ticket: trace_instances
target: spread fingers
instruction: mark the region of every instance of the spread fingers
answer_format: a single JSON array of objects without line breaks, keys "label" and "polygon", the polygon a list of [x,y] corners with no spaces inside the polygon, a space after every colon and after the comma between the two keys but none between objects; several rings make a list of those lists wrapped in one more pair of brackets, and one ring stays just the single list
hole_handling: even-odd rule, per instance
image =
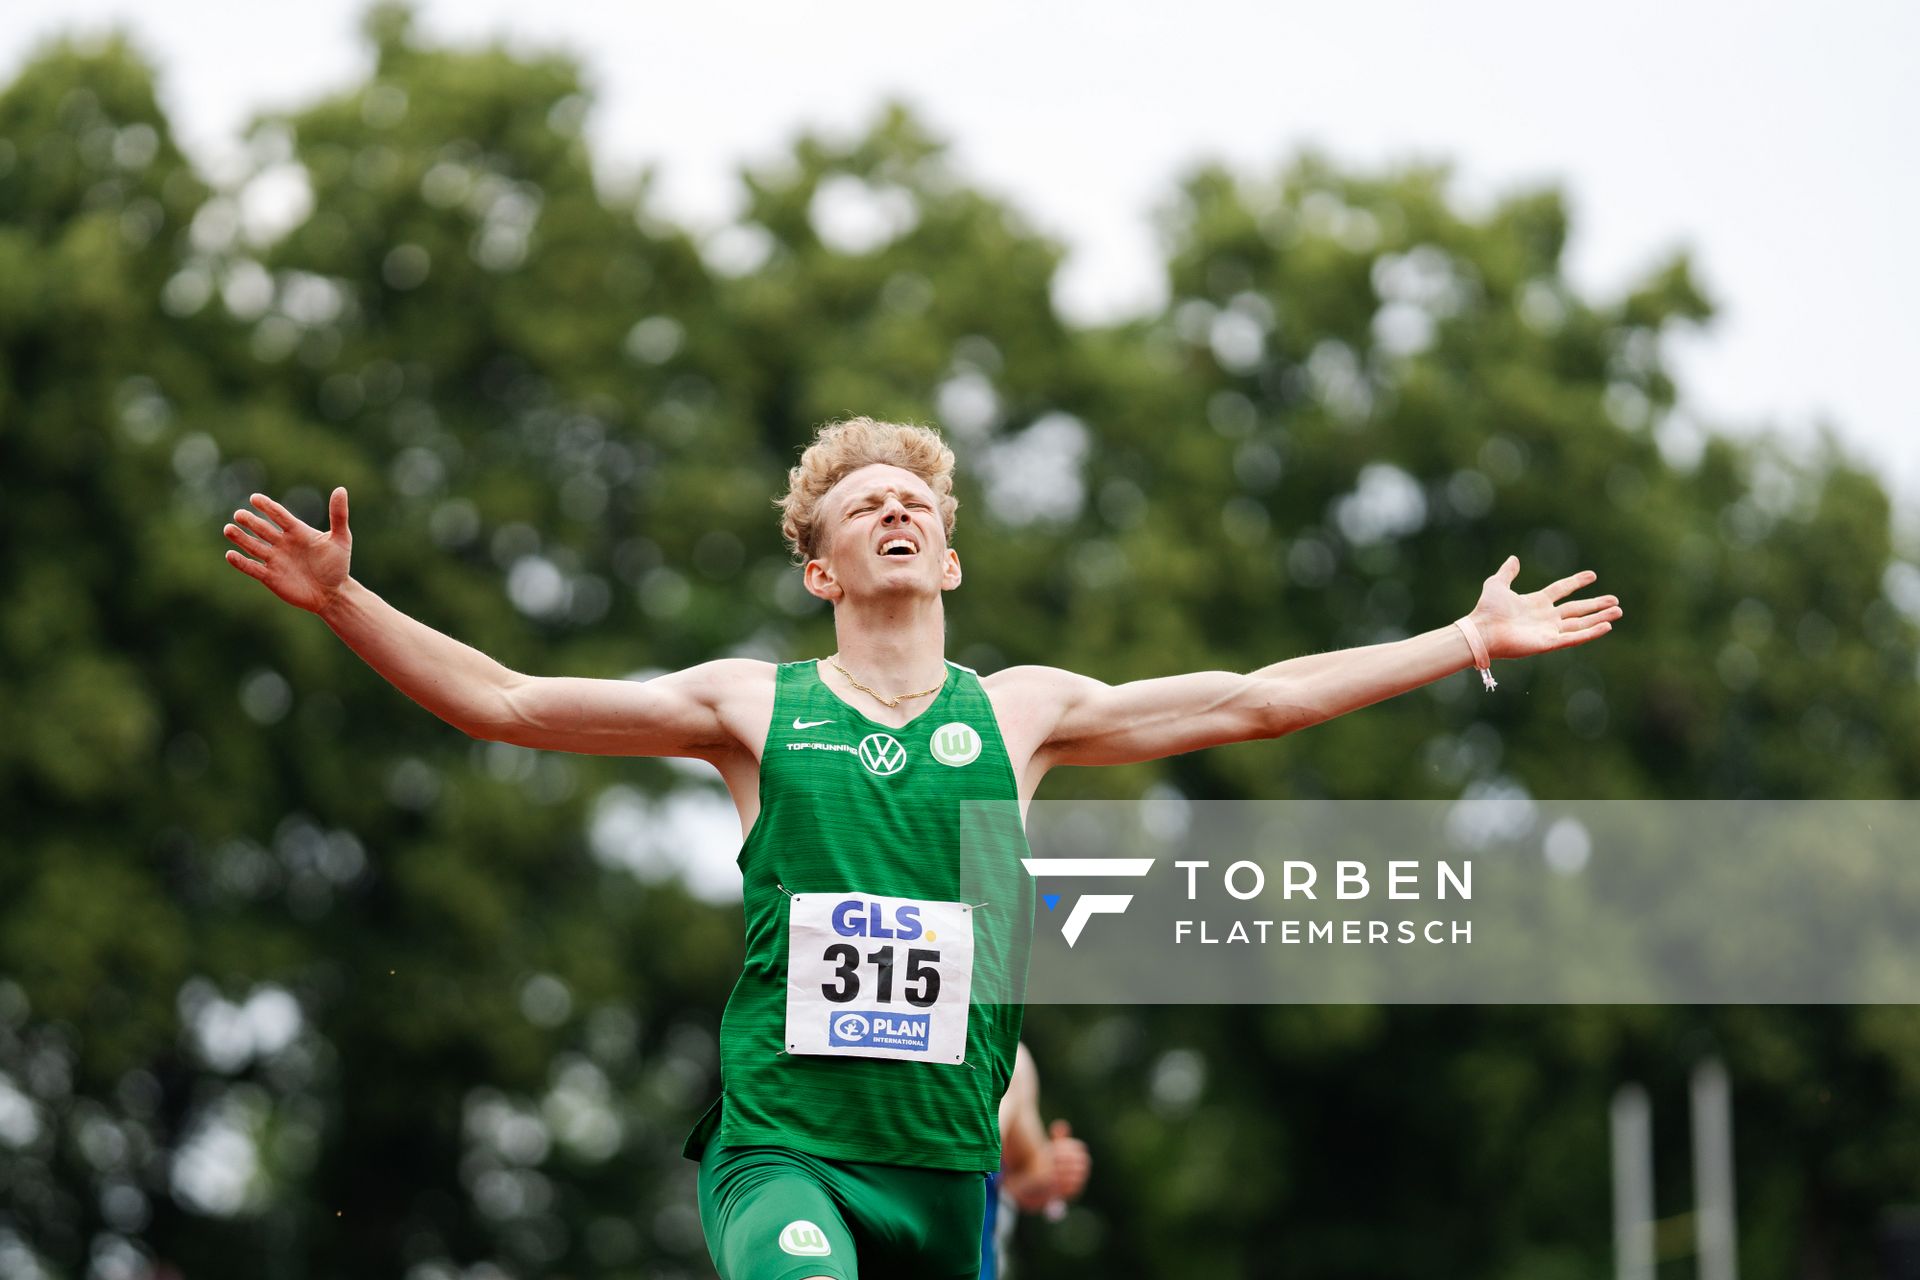
[{"label": "spread fingers", "polygon": [[233,522],[262,541],[271,544],[276,543],[282,535],[281,530],[251,510],[244,508],[235,512]]},{"label": "spread fingers", "polygon": [[227,539],[242,550],[259,559],[264,559],[271,555],[272,549],[268,544],[235,524],[229,523],[223,527],[223,532]]}]

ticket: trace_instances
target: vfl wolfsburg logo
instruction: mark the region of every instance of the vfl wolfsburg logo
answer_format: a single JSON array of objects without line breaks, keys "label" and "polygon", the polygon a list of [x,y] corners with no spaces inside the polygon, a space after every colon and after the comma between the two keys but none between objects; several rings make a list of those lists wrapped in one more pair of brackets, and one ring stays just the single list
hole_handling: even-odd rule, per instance
[{"label": "vfl wolfsburg logo", "polygon": [[893,736],[883,733],[874,733],[861,740],[858,750],[861,761],[870,772],[879,776],[889,776],[897,773],[906,766],[907,755],[903,746]]},{"label": "vfl wolfsburg logo", "polygon": [[977,759],[982,749],[982,740],[976,731],[966,723],[953,722],[934,729],[931,740],[931,752],[935,759],[945,765],[956,767],[967,765]]},{"label": "vfl wolfsburg logo", "polygon": [[782,1229],[778,1238],[779,1247],[789,1254],[805,1256],[822,1256],[830,1254],[830,1245],[820,1227],[806,1220],[795,1220]]}]

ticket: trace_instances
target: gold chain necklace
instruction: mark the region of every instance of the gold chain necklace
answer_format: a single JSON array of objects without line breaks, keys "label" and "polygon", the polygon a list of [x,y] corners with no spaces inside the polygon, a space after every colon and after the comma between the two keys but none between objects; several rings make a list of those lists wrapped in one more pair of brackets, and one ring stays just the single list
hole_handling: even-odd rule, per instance
[{"label": "gold chain necklace", "polygon": [[937,692],[945,685],[945,674],[939,683],[925,690],[902,694],[891,699],[862,683],[849,672],[835,659],[830,657],[827,661],[855,688],[866,693],[889,708],[896,708],[900,702],[915,698],[924,697]]}]

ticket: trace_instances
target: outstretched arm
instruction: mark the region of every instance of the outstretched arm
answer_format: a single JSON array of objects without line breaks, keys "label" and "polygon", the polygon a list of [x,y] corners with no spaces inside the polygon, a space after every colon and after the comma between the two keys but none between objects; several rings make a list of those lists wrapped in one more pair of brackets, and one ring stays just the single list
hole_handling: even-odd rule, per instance
[{"label": "outstretched arm", "polygon": [[[1127,764],[1227,743],[1282,736],[1422,686],[1471,666],[1474,658],[1462,629],[1449,625],[1404,640],[1289,659],[1248,674],[1203,672],[1110,686],[1093,679],[1047,668],[1020,668],[1001,673],[1008,700],[1048,719],[1031,730],[1037,766]],[[1491,659],[1513,659],[1583,644],[1606,634],[1623,612],[1616,597],[1565,598],[1594,582],[1597,575],[1585,570],[1522,596],[1511,589],[1521,566],[1511,557],[1487,580],[1470,617],[1484,638]]]},{"label": "outstretched arm", "polygon": [[257,493],[223,533],[239,549],[226,552],[227,561],[292,605],[315,613],[368,665],[424,708],[472,737],[538,748],[597,754],[709,756],[732,749],[739,740],[735,728],[742,693],[764,680],[763,663],[726,659],[646,682],[526,676],[398,611],[349,575],[351,540],[346,489],[338,487],[330,497],[328,531],[312,529],[274,499]]}]

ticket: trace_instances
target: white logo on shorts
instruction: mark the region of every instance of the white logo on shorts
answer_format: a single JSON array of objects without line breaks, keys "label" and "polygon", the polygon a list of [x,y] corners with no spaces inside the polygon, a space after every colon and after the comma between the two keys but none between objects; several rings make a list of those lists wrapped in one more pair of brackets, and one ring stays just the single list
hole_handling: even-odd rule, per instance
[{"label": "white logo on shorts", "polygon": [[779,1248],[790,1254],[804,1256],[823,1256],[831,1254],[830,1246],[821,1228],[807,1220],[795,1220],[782,1229],[778,1238]]}]

